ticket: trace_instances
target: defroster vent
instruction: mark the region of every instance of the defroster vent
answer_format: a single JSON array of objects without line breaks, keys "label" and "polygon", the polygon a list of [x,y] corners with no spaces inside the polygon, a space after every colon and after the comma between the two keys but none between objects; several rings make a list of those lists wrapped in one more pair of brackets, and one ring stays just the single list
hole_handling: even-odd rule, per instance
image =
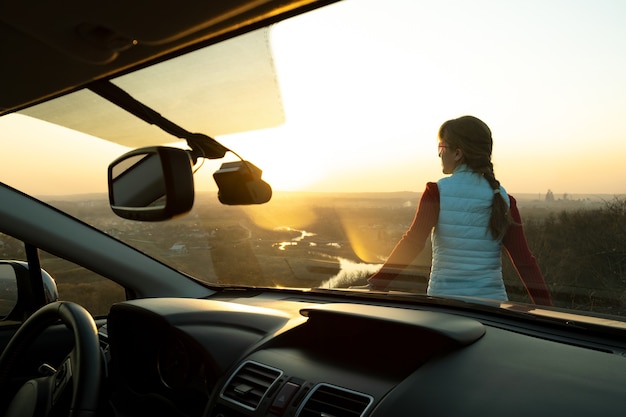
[{"label": "defroster vent", "polygon": [[233,375],[228,382],[221,395],[224,399],[235,403],[249,410],[255,411],[272,386],[282,374],[280,370],[263,365],[252,361],[249,361],[242,364]]},{"label": "defroster vent", "polygon": [[363,417],[373,401],[373,397],[347,389],[327,384],[318,384],[311,392],[298,411],[297,417],[317,417],[321,416],[344,417]]}]

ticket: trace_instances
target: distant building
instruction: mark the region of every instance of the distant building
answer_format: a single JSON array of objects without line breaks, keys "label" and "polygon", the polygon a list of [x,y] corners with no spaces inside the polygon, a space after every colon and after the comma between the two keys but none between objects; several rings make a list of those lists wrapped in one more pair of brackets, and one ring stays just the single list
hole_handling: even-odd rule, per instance
[{"label": "distant building", "polygon": [[175,244],[171,246],[169,250],[175,254],[180,255],[187,254],[188,252],[187,246],[184,244]]}]

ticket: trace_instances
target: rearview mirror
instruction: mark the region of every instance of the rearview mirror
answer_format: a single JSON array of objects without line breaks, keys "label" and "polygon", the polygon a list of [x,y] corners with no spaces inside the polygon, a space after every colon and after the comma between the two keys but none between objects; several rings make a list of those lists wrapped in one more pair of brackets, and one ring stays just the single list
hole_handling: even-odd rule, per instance
[{"label": "rearview mirror", "polygon": [[158,221],[165,220],[190,211],[193,206],[194,198],[194,188],[192,166],[192,161],[188,152],[182,149],[166,147],[148,147],[131,151],[112,162],[109,166],[108,173],[109,203],[115,214],[126,219],[145,221]]}]

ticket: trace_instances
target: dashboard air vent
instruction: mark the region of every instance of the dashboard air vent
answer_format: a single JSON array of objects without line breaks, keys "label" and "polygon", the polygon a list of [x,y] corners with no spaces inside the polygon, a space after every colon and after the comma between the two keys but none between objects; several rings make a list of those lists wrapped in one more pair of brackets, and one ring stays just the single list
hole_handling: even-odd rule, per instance
[{"label": "dashboard air vent", "polygon": [[311,392],[298,411],[297,417],[317,417],[321,416],[344,417],[359,417],[363,416],[373,401],[373,397],[353,391],[338,387],[326,384],[318,384]]},{"label": "dashboard air vent", "polygon": [[282,374],[280,370],[273,368],[254,362],[245,362],[235,372],[229,380],[221,395],[224,399],[235,403],[249,410],[255,411],[271,387]]}]

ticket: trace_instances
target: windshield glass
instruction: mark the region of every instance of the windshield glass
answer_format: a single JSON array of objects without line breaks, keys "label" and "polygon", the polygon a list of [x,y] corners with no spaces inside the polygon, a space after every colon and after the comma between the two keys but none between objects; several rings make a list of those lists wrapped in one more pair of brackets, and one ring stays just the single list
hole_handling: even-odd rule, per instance
[{"label": "windshield glass", "polygon": [[[207,134],[261,169],[274,194],[268,204],[236,207],[220,205],[213,175],[223,162],[238,160],[231,152],[222,160],[206,160],[195,166],[196,201],[190,214],[165,222],[143,223],[116,218],[108,207],[106,173],[108,163],[135,147],[164,144],[185,148],[187,144],[132,116],[91,92],[81,91],[0,119],[4,149],[0,157],[4,182],[53,205],[189,275],[211,284],[277,287],[382,290],[440,297],[465,296],[530,304],[546,301],[560,309],[626,317],[626,205],[624,179],[626,88],[626,4],[620,1],[519,1],[435,2],[346,0],[113,80],[114,84],[189,131]],[[477,236],[445,231],[443,225],[463,226],[465,221],[487,221],[473,207],[476,186],[462,181],[463,171],[486,178],[489,209],[501,195],[517,234],[491,239],[483,227]],[[474,134],[460,125],[440,132],[443,122],[471,114],[487,124],[493,140],[493,153],[476,166],[465,141]],[[484,267],[491,271],[479,279],[503,282],[494,292],[449,291],[451,283]],[[477,240],[460,255],[453,250],[464,238]]]}]

